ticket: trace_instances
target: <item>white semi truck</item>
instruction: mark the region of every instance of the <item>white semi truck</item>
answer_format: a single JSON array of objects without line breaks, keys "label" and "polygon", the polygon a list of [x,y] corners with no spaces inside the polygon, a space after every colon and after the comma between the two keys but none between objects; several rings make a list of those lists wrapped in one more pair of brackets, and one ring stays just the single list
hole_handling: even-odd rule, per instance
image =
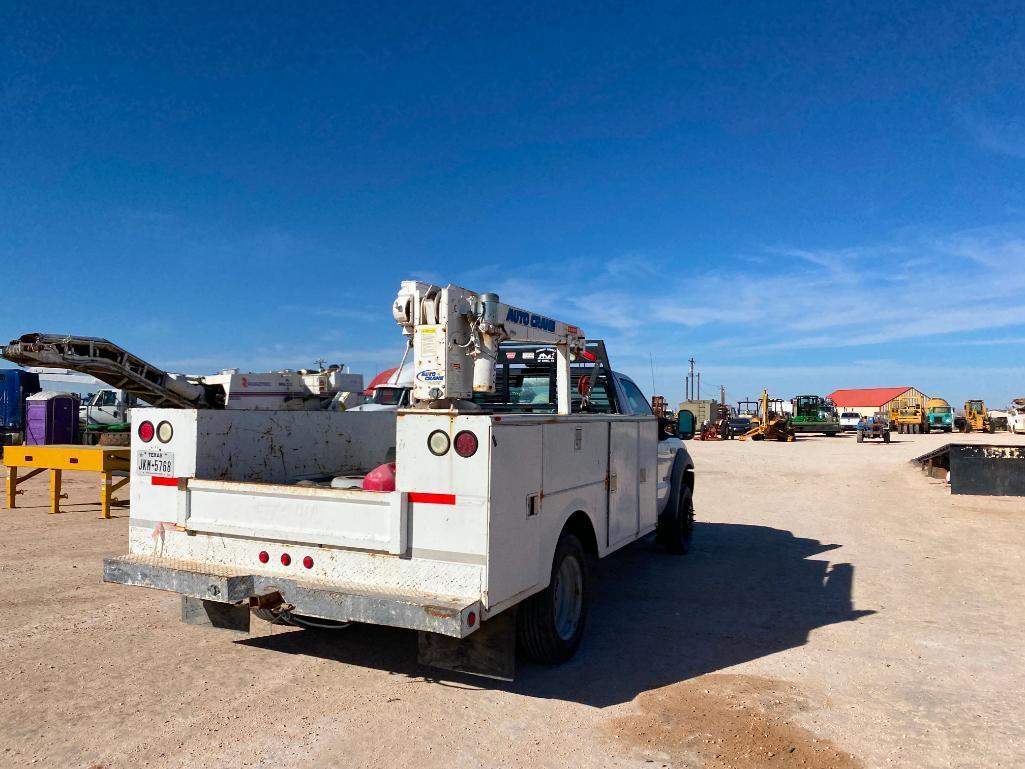
[{"label": "white semi truck", "polygon": [[611,370],[602,342],[587,342],[580,328],[501,303],[496,295],[404,281],[392,312],[410,342],[415,373],[411,407],[397,411],[298,412],[140,409],[134,414],[129,555],[104,561],[105,581],[181,593],[184,622],[248,632],[251,616],[291,625],[340,627],[355,621],[419,630],[420,659],[425,664],[506,679],[513,678],[516,643],[532,659],[551,664],[569,659],[581,641],[591,597],[590,563],[652,532],[670,552],[686,553],[693,522],[694,465],[681,440],[693,436],[694,416],[683,412],[676,433],[656,417],[634,381]]}]

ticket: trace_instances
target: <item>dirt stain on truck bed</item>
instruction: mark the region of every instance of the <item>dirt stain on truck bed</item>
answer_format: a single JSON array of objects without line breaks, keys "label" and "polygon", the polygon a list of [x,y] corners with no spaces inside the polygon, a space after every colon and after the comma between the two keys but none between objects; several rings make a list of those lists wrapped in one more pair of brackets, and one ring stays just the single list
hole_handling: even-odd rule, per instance
[{"label": "dirt stain on truck bed", "polygon": [[722,674],[705,676],[643,693],[634,700],[633,712],[611,719],[606,725],[608,737],[620,751],[626,751],[662,765],[710,767],[716,769],[862,769],[862,763],[827,739],[821,739],[792,720],[797,713],[808,708],[805,699],[796,688],[784,682],[755,676]]}]

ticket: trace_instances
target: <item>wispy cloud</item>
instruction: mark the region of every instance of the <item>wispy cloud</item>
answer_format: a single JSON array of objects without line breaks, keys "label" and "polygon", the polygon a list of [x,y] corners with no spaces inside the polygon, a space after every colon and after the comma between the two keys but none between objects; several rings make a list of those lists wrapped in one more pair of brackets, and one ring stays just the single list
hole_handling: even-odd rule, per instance
[{"label": "wispy cloud", "polygon": [[[483,286],[498,286],[504,301],[537,309],[583,326],[590,336],[605,338],[619,365],[645,383],[650,380],[649,352],[655,354],[660,385],[676,391],[685,367],[673,365],[697,351],[710,377],[790,378],[813,377],[824,386],[853,381],[860,370],[872,384],[891,376],[901,385],[920,375],[939,381],[946,370],[950,377],[967,377],[967,370],[940,361],[930,367],[914,366],[929,357],[907,353],[925,344],[936,345],[947,339],[964,347],[985,346],[987,337],[1014,338],[1008,331],[1025,330],[1025,239],[1022,228],[992,227],[941,234],[928,233],[897,237],[891,242],[820,249],[776,244],[736,257],[753,266],[747,273],[716,269],[688,270],[670,259],[649,259],[634,253],[604,264],[523,264],[518,276],[489,283],[490,270],[475,271]],[[803,367],[788,359],[807,354],[830,365]],[[833,364],[842,349],[855,363]],[[1019,370],[1014,367],[988,373],[1006,377]],[[898,349],[906,358],[883,364]]]},{"label": "wispy cloud", "polygon": [[962,115],[962,121],[971,135],[978,144],[987,150],[1012,157],[1025,159],[1025,121],[1021,118],[1000,119],[978,113]]},{"label": "wispy cloud", "polygon": [[209,374],[227,367],[238,368],[244,371],[271,371],[314,367],[317,360],[323,359],[327,364],[352,364],[357,362],[362,367],[373,363],[383,367],[396,365],[401,357],[401,345],[389,348],[362,349],[358,348],[338,349],[322,349],[310,346],[295,347],[290,345],[279,344],[252,349],[224,349],[200,355],[159,361],[157,363],[168,370],[192,374]]},{"label": "wispy cloud", "polygon": [[[446,276],[446,280],[478,290],[498,291],[504,301],[581,325],[591,338],[605,338],[617,366],[648,388],[654,356],[657,389],[674,398],[681,393],[686,358],[696,354],[708,387],[722,382],[750,394],[766,386],[782,388],[781,396],[852,386],[916,384],[924,389],[961,381],[968,396],[972,378],[988,376],[1001,383],[1000,398],[1025,388],[1025,377],[1014,364],[1025,338],[1025,227],[1002,226],[943,233],[901,234],[889,242],[823,247],[774,243],[723,260],[734,268],[696,267],[679,256],[630,253],[610,259],[522,263],[511,273],[507,265],[485,264]],[[342,293],[335,303],[284,304],[276,310],[299,320],[305,330],[295,343],[265,344],[252,350],[227,341],[190,357],[162,362],[176,369],[202,374],[228,365],[256,371],[312,366],[316,359],[347,363],[366,374],[397,363],[404,343],[383,307],[357,294]],[[1006,367],[1000,366],[1000,345],[1010,348]]]}]

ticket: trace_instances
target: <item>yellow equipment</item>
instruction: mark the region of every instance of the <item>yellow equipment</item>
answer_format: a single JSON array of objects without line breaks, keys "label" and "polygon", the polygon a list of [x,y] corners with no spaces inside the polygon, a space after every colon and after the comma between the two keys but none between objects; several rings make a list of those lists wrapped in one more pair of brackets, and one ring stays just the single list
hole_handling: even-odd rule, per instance
[{"label": "yellow equipment", "polygon": [[[100,500],[102,517],[109,519],[113,493],[129,482],[130,458],[130,447],[62,445],[26,446],[6,446],[3,451],[3,463],[7,468],[7,501],[9,510],[16,508],[16,496],[24,492],[17,487],[28,479],[45,471],[50,470],[50,513],[60,513],[60,500],[67,497],[61,491],[62,471],[96,472],[100,475]],[[29,472],[19,478],[19,468],[30,468]],[[118,481],[114,480],[115,475],[122,477]]]},{"label": "yellow equipment", "polygon": [[[795,441],[795,434],[788,417],[783,411],[781,405],[781,401],[771,401],[767,392],[764,388],[760,403],[759,418],[757,424],[752,422],[752,428],[737,438],[741,440],[762,440],[773,439],[778,441],[791,442]],[[778,411],[770,409],[770,402],[777,407]]]},{"label": "yellow equipment", "polygon": [[965,402],[964,407],[965,416],[964,423],[963,432],[967,433],[974,431],[993,433],[994,429],[983,400],[970,400]]},{"label": "yellow equipment", "polygon": [[922,404],[916,401],[895,400],[890,403],[890,421],[891,429],[895,429],[900,433],[906,434],[929,433],[929,422],[926,410]]}]

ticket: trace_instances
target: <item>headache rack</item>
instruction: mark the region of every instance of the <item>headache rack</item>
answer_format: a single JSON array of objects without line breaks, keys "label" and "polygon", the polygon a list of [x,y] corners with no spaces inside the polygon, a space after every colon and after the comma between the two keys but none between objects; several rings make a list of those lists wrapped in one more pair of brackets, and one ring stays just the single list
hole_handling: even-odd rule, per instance
[{"label": "headache rack", "polygon": [[[495,391],[491,393],[475,393],[472,400],[486,412],[497,413],[527,413],[552,414],[557,413],[556,350],[550,346],[535,344],[507,343],[500,346],[496,364]],[[615,387],[609,387],[609,375],[611,371],[604,342],[600,340],[588,341],[585,349],[596,356],[595,362],[584,361],[571,364],[571,412],[576,413],[620,413]],[[590,383],[590,395],[585,409],[578,385],[582,376]]]}]

